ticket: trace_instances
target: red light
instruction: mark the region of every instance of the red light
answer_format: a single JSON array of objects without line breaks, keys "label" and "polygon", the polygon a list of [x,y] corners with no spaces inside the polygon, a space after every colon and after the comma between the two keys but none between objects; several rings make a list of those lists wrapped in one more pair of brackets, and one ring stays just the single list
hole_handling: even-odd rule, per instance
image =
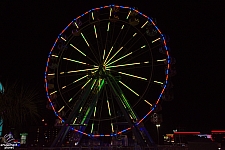
[{"label": "red light", "polygon": [[215,133],[225,133],[225,130],[213,130],[210,132]]},{"label": "red light", "polygon": [[200,134],[200,132],[174,132],[174,134],[180,134],[187,135]]}]

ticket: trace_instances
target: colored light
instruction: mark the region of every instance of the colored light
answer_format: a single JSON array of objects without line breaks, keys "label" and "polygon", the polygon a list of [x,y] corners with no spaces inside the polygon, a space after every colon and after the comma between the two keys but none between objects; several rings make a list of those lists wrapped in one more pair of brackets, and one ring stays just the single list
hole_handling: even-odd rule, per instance
[{"label": "colored light", "polygon": [[94,21],[94,15],[92,11],[92,18]]},{"label": "colored light", "polygon": [[132,52],[129,53],[123,56],[112,62],[106,65],[108,66],[126,57],[132,54]]},{"label": "colored light", "polygon": [[90,46],[85,37],[82,32],[81,35],[82,37],[86,43],[89,48]]},{"label": "colored light", "polygon": [[85,54],[80,50],[76,47],[74,45],[70,44],[70,46],[71,46],[83,55],[86,56],[86,54]]},{"label": "colored light", "polygon": [[133,37],[136,36],[137,33],[135,33],[134,32]]},{"label": "colored light", "polygon": [[154,81],[154,83],[157,83],[162,85],[163,83],[164,82]]},{"label": "colored light", "polygon": [[61,39],[65,41],[67,40],[65,38],[61,36]]},{"label": "colored light", "polygon": [[60,110],[57,112],[61,112],[64,108],[66,106],[62,106]]},{"label": "colored light", "polygon": [[[115,7],[125,8],[129,8],[133,10],[143,16],[149,19],[155,27],[160,34],[161,34],[161,31],[157,28],[159,27],[156,27],[154,22],[149,18],[145,15],[138,11],[132,8],[128,7],[121,6],[117,6]],[[47,77],[49,57],[48,56],[48,60],[46,64],[45,76],[46,88],[46,92],[48,93],[47,83],[47,79],[46,79]],[[168,48],[166,47],[166,43],[164,39],[163,42],[165,46],[166,52],[166,54],[169,58]],[[89,12],[86,12],[80,16],[75,19],[75,20],[80,18],[80,17],[85,15],[86,14],[87,14],[92,11],[87,11]],[[88,135],[87,133],[74,129],[76,131],[82,134],[87,135]],[[132,128],[128,128],[124,130],[120,131],[122,132],[117,132],[121,134],[122,133],[126,131],[131,129]],[[159,101],[161,96],[165,89],[164,89],[163,89],[157,101],[158,104]],[[110,6],[103,6],[105,7],[96,8],[95,10],[104,8],[112,7]],[[59,34],[61,35],[71,24],[71,23]],[[52,52],[52,51],[56,44],[57,43],[54,43],[52,48],[50,52]],[[166,63],[168,63],[167,68],[167,72],[170,67],[169,62]],[[144,118],[150,114],[153,109],[154,111],[154,108],[153,108]],[[110,134],[105,135],[102,134],[98,135],[99,136],[107,136]],[[166,82],[168,79],[168,73],[166,76]],[[110,8],[110,14],[112,10],[112,9],[113,8]],[[49,99],[49,95],[47,94],[48,99]],[[76,22],[75,25],[76,25],[78,29],[79,28],[76,24]],[[167,86],[165,84],[164,88]],[[58,116],[58,115],[56,112],[55,114]],[[114,134],[114,137],[116,135],[118,134]],[[56,39],[56,42],[57,42],[58,39]],[[54,108],[53,106],[53,109],[55,112]],[[61,117],[58,118],[62,119]],[[52,104],[50,105],[54,106]],[[65,121],[63,120],[62,120],[63,122]],[[124,27],[123,25],[122,28]],[[56,74],[51,74],[54,75]],[[109,135],[112,136],[113,136],[113,135]],[[112,6],[114,6],[113,4]],[[111,17],[111,14],[110,15]]]},{"label": "colored light", "polygon": [[151,106],[152,106],[152,104],[146,100],[144,100],[145,102]]},{"label": "colored light", "polygon": [[122,46],[112,57],[108,60],[109,61],[104,64],[106,64],[110,62],[110,60],[112,60],[123,48]]},{"label": "colored light", "polygon": [[96,38],[97,40],[97,34],[95,24],[94,26],[94,30]]},{"label": "colored light", "polygon": [[113,46],[112,46],[104,62],[104,64],[107,60],[113,48]]},{"label": "colored light", "polygon": [[108,32],[110,28],[110,22],[108,22],[108,26],[107,31]]},{"label": "colored light", "polygon": [[[105,67],[107,68],[112,68],[119,67],[130,66],[143,64],[140,62],[139,63],[135,63],[127,64],[120,65],[110,66]],[[142,62],[146,64],[149,63],[148,61],[146,62]]]},{"label": "colored light", "polygon": [[151,42],[153,43],[161,39],[162,38],[158,38],[154,40]]},{"label": "colored light", "polygon": [[127,19],[128,19],[131,13],[131,12],[130,10],[126,18]]},{"label": "colored light", "polygon": [[128,76],[140,79],[145,80],[147,80],[147,78],[145,78],[137,76],[130,74],[129,74],[122,72],[118,72],[118,73]]},{"label": "colored light", "polygon": [[128,86],[124,83],[121,81],[118,82],[120,83],[132,92],[136,95],[139,96],[139,94],[138,94]]}]

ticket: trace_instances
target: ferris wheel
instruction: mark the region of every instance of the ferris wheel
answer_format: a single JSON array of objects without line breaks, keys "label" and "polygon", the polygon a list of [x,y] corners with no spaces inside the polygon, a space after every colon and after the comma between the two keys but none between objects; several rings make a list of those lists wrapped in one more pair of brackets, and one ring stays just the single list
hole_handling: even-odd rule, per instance
[{"label": "ferris wheel", "polygon": [[77,17],[69,23],[57,37],[52,48],[49,53],[45,73],[45,85],[49,105],[54,112],[62,126],[60,132],[52,145],[57,145],[59,140],[62,143],[69,130],[73,130],[73,144],[78,145],[83,136],[96,137],[101,138],[112,137],[124,134],[131,130],[140,145],[149,145],[154,143],[143,124],[143,120],[152,113],[159,103],[167,87],[169,79],[171,59],[168,50],[166,38],[161,32],[152,18],[145,15],[135,8],[115,5],[103,6],[105,7],[94,8]]}]

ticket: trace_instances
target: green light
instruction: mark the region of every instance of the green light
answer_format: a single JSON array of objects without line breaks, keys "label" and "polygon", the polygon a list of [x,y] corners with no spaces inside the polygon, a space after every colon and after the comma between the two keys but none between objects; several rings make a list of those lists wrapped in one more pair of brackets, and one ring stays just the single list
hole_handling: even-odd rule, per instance
[{"label": "green light", "polygon": [[118,72],[118,73],[128,76],[140,79],[144,80],[148,80],[145,78],[141,77],[129,74],[121,72]]},{"label": "green light", "polygon": [[137,118],[132,109],[129,103],[128,102],[128,101],[122,93],[121,94],[123,101],[124,105],[126,105],[125,109],[126,108],[129,110],[127,111],[131,113],[131,118],[134,119],[132,118],[136,119]]},{"label": "green light", "polygon": [[120,83],[132,92],[136,95],[139,96],[139,94],[138,94],[133,90],[121,81],[118,82]]},{"label": "green light", "polygon": [[94,123],[92,123],[91,132],[92,133],[93,133]]},{"label": "green light", "polygon": [[71,102],[73,98],[70,98],[68,102]]},{"label": "green light", "polygon": [[83,34],[84,33],[81,33],[82,37],[86,43],[89,48],[90,46],[85,37]]},{"label": "green light", "polygon": [[85,54],[80,50],[76,47],[74,45],[70,44],[70,46],[71,46],[83,55],[86,56],[86,54]]}]

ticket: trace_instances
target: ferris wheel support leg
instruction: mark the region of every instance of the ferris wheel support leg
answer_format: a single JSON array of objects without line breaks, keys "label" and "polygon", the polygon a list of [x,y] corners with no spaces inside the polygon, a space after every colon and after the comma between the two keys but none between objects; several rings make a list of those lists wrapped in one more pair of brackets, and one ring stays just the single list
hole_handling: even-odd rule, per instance
[{"label": "ferris wheel support leg", "polygon": [[[52,147],[61,146],[70,128],[70,126],[69,125],[73,123],[73,121],[77,115],[79,111],[80,105],[82,105],[83,102],[86,101],[87,97],[90,93],[90,90],[85,90],[81,97],[81,100],[77,103],[68,117],[68,118],[61,128],[59,133],[55,139],[54,140],[51,146]],[[91,82],[88,86],[89,87],[91,86]],[[88,87],[87,89],[89,89]]]},{"label": "ferris wheel support leg", "polygon": [[[95,93],[90,93],[90,95],[87,100],[88,102],[87,109],[86,109],[87,111],[82,114],[86,114],[83,117],[82,122],[81,120],[81,124],[88,124],[89,121],[92,114],[93,114],[95,106],[97,105],[98,98],[99,96],[102,92],[102,87],[104,86],[105,82],[103,79],[101,82],[101,86],[98,87],[97,85],[93,92]],[[78,132],[77,132],[72,136],[76,138],[77,137],[79,137],[79,140],[76,142],[79,143],[83,135],[84,134],[82,134]],[[80,130],[79,131],[83,132],[83,130],[84,132],[87,126],[81,126]],[[97,87],[97,91],[96,89]]]},{"label": "ferris wheel support leg", "polygon": [[113,85],[114,84],[112,83],[117,84],[113,77],[110,78],[114,81],[110,81],[109,77],[108,79],[107,77],[107,82],[109,83],[110,87],[112,90],[116,98],[116,100],[124,116],[132,130],[132,131],[137,139],[140,145],[144,147],[145,146],[147,146],[140,133],[135,127],[135,126],[132,120],[129,115],[129,113],[124,107],[123,101],[122,98],[119,93],[116,89],[119,89]]}]

